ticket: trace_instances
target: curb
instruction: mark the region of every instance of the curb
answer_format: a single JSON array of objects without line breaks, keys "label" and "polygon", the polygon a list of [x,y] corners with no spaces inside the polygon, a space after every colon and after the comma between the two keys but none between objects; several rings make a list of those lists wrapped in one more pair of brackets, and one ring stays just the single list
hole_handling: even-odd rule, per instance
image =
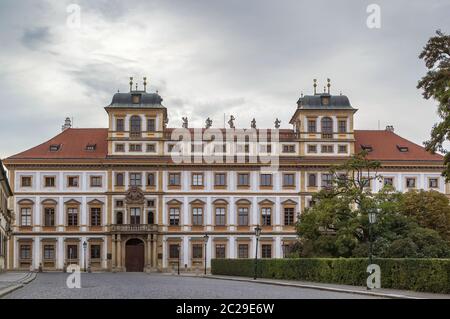
[{"label": "curb", "polygon": [[11,285],[5,288],[0,290],[0,298],[2,298],[10,293],[23,287],[31,282],[36,278],[37,274],[34,272],[29,272],[25,277],[17,281]]},{"label": "curb", "polygon": [[423,298],[404,295],[396,294],[385,293],[370,291],[365,291],[349,289],[337,288],[332,287],[320,286],[305,284],[290,283],[271,281],[265,281],[241,278],[231,278],[212,276],[204,276],[184,275],[184,276],[196,278],[200,278],[235,281],[271,285],[299,288],[311,289],[327,291],[355,294],[387,298],[396,299],[423,299]]}]

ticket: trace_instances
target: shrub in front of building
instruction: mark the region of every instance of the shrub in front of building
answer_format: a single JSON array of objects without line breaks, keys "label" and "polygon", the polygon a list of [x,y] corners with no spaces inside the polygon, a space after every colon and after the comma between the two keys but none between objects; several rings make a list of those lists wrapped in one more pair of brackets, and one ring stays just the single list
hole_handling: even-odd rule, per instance
[{"label": "shrub in front of building", "polygon": [[[258,277],[263,278],[292,280],[365,286],[368,275],[366,271],[368,260],[364,258],[297,258],[295,259],[264,259],[258,260]],[[400,289],[418,291],[440,293],[450,293],[450,259],[376,259],[373,261],[381,267],[381,284],[382,288]],[[254,259],[213,259],[212,264],[212,274],[221,275],[253,277],[254,273]]]}]

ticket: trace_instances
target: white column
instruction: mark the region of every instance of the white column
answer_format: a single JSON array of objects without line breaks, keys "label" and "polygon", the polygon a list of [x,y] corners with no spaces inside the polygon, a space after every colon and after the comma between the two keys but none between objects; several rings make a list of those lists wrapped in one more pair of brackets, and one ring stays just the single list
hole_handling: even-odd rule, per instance
[{"label": "white column", "polygon": [[189,268],[191,266],[189,260],[189,237],[187,236],[183,236],[183,243],[182,241],[183,249],[183,255],[182,253],[183,265],[182,265],[184,268],[184,265],[188,265]]},{"label": "white column", "polygon": [[281,238],[280,236],[276,236],[275,239],[274,244],[275,254],[275,258],[280,258],[284,257],[282,255]]},{"label": "white column", "polygon": [[190,212],[189,214],[190,209],[189,204],[188,197],[185,196],[183,199],[182,211],[183,217],[182,215],[183,224],[182,222],[183,228],[186,232],[187,230],[188,232],[189,228],[187,225],[189,224],[189,218]]},{"label": "white column", "polygon": [[228,256],[226,257],[231,258],[236,258],[236,251],[235,240],[234,236],[229,236],[228,239]]},{"label": "white column", "polygon": [[86,197],[83,197],[82,200],[82,204],[80,209],[81,219],[81,225],[86,225],[86,226],[82,227],[81,231],[86,231],[87,229],[87,209],[88,210],[87,206],[87,202]]},{"label": "white column", "polygon": [[[169,258],[167,251],[167,238],[168,237],[164,236],[162,241],[163,245],[163,257],[162,261],[163,265],[162,264],[163,268],[167,268],[168,266],[168,256]],[[181,250],[180,253],[182,253]]]},{"label": "white column", "polygon": [[252,217],[250,221],[250,224],[255,224],[253,225],[259,224],[258,212],[259,206],[258,208],[257,198],[255,195],[252,199],[252,209],[251,211]]},{"label": "white column", "polygon": [[38,269],[40,263],[41,263],[40,244],[40,237],[36,237],[34,238],[33,257],[33,267],[34,269]]},{"label": "white column", "polygon": [[57,243],[55,248],[56,248],[57,267],[58,269],[62,269],[64,266],[64,238],[62,237],[58,237]]},{"label": "white column", "polygon": [[208,231],[212,231],[213,217],[213,213],[211,201],[211,197],[209,195],[206,200],[206,205],[204,213],[205,219],[205,225],[208,225],[206,229]]}]

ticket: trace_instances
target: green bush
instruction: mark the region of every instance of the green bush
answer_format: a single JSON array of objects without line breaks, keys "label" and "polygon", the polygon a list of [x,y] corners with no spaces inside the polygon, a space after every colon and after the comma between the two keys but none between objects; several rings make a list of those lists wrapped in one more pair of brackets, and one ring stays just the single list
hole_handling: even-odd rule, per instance
[{"label": "green bush", "polygon": [[[364,258],[295,258],[291,259],[258,259],[258,278],[267,278],[293,280],[365,286],[368,275],[366,271],[368,260]],[[396,259],[380,258],[372,261],[381,267],[381,288],[403,289],[408,290],[439,293],[450,293],[450,259],[407,259]],[[223,275],[253,277],[254,273],[254,259],[212,259],[212,275]]]}]

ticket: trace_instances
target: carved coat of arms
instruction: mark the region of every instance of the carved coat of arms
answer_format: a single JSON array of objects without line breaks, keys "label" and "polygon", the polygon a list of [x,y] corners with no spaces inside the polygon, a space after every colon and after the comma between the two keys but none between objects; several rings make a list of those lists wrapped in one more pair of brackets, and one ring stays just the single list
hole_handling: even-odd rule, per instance
[{"label": "carved coat of arms", "polygon": [[142,191],[139,187],[135,186],[131,186],[126,194],[126,200],[127,204],[143,204],[145,199],[144,193]]}]

